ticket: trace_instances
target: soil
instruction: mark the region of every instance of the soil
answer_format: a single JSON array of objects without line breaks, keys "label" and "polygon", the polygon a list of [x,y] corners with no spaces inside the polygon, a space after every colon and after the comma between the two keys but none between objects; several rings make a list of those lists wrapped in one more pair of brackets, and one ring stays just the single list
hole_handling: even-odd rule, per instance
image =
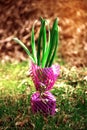
[{"label": "soil", "polygon": [[[21,39],[29,48],[30,46],[30,41],[31,29],[33,24],[35,20],[39,20],[40,17],[46,18],[49,22],[51,25],[56,17],[58,17],[59,21],[59,29],[60,41],[60,45],[59,52],[66,62],[72,65],[81,66],[87,66],[87,0],[48,0],[50,1],[44,0],[17,0],[0,0],[0,59],[2,62],[9,61],[13,62],[16,61],[20,61],[25,60],[27,56],[21,47],[12,41],[12,37],[17,37]],[[35,37],[36,41],[37,41],[39,26],[40,26],[39,22],[37,22],[35,30]]]}]

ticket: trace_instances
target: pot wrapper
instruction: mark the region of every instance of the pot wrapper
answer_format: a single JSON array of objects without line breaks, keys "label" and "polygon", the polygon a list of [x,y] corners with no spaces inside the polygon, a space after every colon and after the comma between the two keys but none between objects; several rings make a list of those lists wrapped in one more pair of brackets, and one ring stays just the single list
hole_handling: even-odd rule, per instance
[{"label": "pot wrapper", "polygon": [[30,76],[31,76],[37,91],[43,91],[41,92],[46,91],[47,91],[51,89],[53,86],[56,80],[60,73],[60,66],[58,65],[52,65],[51,67],[43,68],[40,67],[33,63],[31,63],[30,72]]},{"label": "pot wrapper", "polygon": [[38,112],[42,112],[43,114],[50,115],[54,115],[55,113],[56,104],[56,100],[54,96],[49,92],[47,91],[50,90],[52,88],[56,80],[60,73],[60,66],[58,65],[53,65],[50,67],[42,68],[31,62],[30,72],[30,76],[31,76],[35,86],[37,92],[34,93],[31,97],[31,106],[32,110],[34,113]]},{"label": "pot wrapper", "polygon": [[46,91],[46,93],[45,91],[41,97],[41,94],[39,92],[35,92],[31,97],[31,106],[33,113],[35,113],[40,112],[46,115],[54,115],[55,113],[56,103],[56,99],[55,98],[50,92]]}]

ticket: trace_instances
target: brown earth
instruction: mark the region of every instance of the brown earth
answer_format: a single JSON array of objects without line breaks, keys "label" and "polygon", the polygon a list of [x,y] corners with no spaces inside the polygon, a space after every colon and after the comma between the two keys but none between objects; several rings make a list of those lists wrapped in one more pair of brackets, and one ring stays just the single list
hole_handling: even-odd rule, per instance
[{"label": "brown earth", "polygon": [[[50,24],[51,24],[53,20],[54,20],[57,16],[59,20],[59,24],[60,44],[60,49],[59,51],[62,56],[66,62],[72,65],[81,66],[87,66],[87,0],[39,0],[5,0],[0,0],[0,60],[3,62],[8,60],[13,62],[15,60],[22,61],[20,60],[25,60],[26,56],[21,47],[13,42],[11,39],[15,36],[19,38],[29,47],[30,43],[30,36],[32,24],[33,24],[35,20],[40,18],[41,16],[49,20]],[[38,33],[39,21],[36,26],[35,32],[36,40],[37,40]]]}]

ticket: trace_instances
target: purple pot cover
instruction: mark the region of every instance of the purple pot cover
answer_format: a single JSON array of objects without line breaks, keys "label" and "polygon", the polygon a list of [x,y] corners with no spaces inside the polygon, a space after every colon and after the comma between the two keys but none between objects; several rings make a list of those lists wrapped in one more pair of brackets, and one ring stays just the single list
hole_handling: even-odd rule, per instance
[{"label": "purple pot cover", "polygon": [[42,92],[50,90],[53,86],[56,80],[60,73],[60,66],[58,65],[52,65],[51,67],[43,68],[42,68],[31,62],[30,72],[30,76],[31,76],[34,83],[37,91],[41,91]]},{"label": "purple pot cover", "polygon": [[46,91],[47,92],[44,92],[42,96],[41,96],[39,92],[35,92],[31,97],[31,106],[32,110],[34,113],[39,112],[41,112],[46,115],[54,115],[55,113],[56,103],[56,99],[55,98],[50,92]]}]

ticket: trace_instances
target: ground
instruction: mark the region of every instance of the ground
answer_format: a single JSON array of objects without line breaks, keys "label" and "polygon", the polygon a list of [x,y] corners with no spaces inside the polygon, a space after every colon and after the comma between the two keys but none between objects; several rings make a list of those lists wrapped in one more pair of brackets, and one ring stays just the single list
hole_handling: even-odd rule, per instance
[{"label": "ground", "polygon": [[53,116],[44,117],[41,113],[33,114],[31,110],[30,104],[30,100],[31,94],[35,93],[35,88],[33,83],[31,79],[27,74],[26,72],[28,71],[29,63],[27,62],[22,62],[20,63],[12,63],[0,64],[0,130],[50,130],[78,130],[86,130],[87,128],[87,68],[82,69],[78,69],[74,67],[62,66],[62,63],[61,66],[61,72],[60,76],[57,80],[51,92],[55,97],[56,99],[56,114]]}]

